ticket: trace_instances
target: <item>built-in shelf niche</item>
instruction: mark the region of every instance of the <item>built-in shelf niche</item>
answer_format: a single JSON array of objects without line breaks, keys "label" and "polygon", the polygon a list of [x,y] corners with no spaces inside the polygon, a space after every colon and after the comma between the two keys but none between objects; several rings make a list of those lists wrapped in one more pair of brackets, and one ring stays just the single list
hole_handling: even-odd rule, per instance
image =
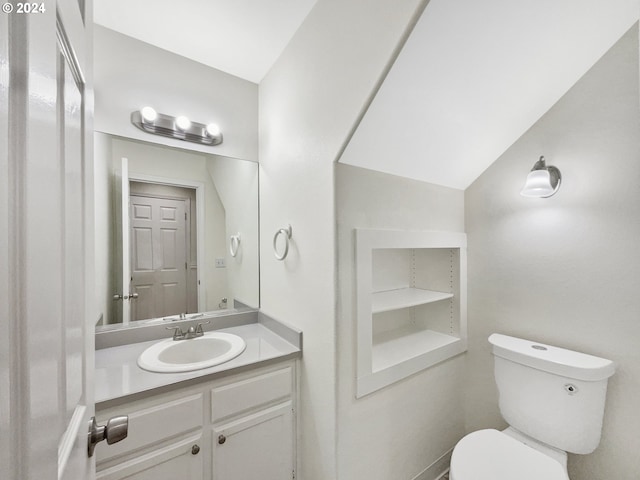
[{"label": "built-in shelf niche", "polygon": [[357,397],[361,397],[463,352],[467,349],[466,321],[466,234],[454,232],[370,230],[356,229],[357,319]]}]

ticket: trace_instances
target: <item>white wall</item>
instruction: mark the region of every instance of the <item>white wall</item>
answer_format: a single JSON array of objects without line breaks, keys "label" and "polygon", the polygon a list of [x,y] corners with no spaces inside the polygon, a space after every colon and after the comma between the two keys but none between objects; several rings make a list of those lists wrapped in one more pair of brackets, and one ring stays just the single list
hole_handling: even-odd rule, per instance
[{"label": "white wall", "polygon": [[[421,0],[319,0],[279,59],[260,85],[260,162],[261,296],[261,308],[268,315],[296,326],[304,331],[304,352],[301,364],[301,386],[299,456],[302,464],[298,476],[305,480],[330,480],[336,478],[336,368],[335,287],[335,228],[333,186],[333,164],[417,8],[422,4]],[[290,223],[293,228],[293,241],[289,256],[284,262],[277,262],[270,242],[275,232]]]},{"label": "white wall", "polygon": [[[259,211],[258,186],[258,164],[226,157],[216,156],[207,156],[206,167],[216,188],[226,213],[225,222],[227,248],[226,253],[226,262],[227,280],[229,288],[229,307],[233,307],[235,300],[255,308],[259,308],[259,232],[258,217]],[[235,257],[231,256],[229,249],[231,235],[239,235],[241,240]]]},{"label": "white wall", "polygon": [[[610,381],[601,446],[592,455],[569,457],[569,471],[571,480],[636,479],[640,470],[640,417],[637,410],[640,397],[640,321],[640,255],[637,248],[640,235],[640,131],[638,57],[638,29],[636,24],[567,94],[465,191],[465,199],[469,268],[469,340],[466,421],[467,430],[505,426],[498,413],[492,362],[487,337],[496,331],[582,351],[614,360],[618,369]],[[563,179],[559,193],[547,199],[530,199],[518,195],[527,173],[540,154],[562,171]]]},{"label": "white wall", "polygon": [[[245,159],[257,160],[258,143],[258,88],[255,84],[134,39],[103,27],[96,25],[94,50],[95,68],[95,130],[116,135],[187,149]],[[130,123],[130,114],[146,105],[153,106],[158,112],[176,116],[185,115],[194,121],[202,123],[216,122],[220,127],[224,138],[223,144],[211,147],[149,134],[140,130]]]},{"label": "white wall", "polygon": [[114,304],[112,297],[114,292],[112,265],[115,253],[113,242],[114,233],[113,214],[114,203],[113,194],[113,185],[111,161],[112,156],[111,149],[111,139],[107,135],[96,133],[94,137],[94,192],[95,256],[96,322],[100,321],[102,325],[110,322],[114,314],[113,310]]},{"label": "white wall", "polygon": [[[407,480],[414,478],[451,449],[464,433],[463,397],[464,357],[458,356],[359,399],[355,398],[356,358],[356,306],[354,228],[402,230],[432,230],[464,232],[464,191],[457,190],[341,164],[336,164],[336,188],[339,282],[337,336],[338,346],[338,477],[342,479]],[[440,474],[446,466],[445,462],[428,473]]]}]

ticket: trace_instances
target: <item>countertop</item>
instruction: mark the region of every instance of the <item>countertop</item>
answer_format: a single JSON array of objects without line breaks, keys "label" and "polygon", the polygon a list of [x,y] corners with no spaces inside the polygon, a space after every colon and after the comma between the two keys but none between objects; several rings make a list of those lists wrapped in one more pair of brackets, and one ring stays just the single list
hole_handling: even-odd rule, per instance
[{"label": "countertop", "polygon": [[301,356],[301,344],[295,345],[289,342],[262,323],[257,322],[217,330],[238,335],[246,341],[246,347],[243,353],[228,362],[205,369],[180,373],[155,373],[141,369],[137,364],[137,358],[144,350],[159,340],[154,340],[111,347],[96,350],[95,361],[95,401],[98,408],[108,406],[114,401],[137,396],[142,393],[169,387],[179,387],[202,381],[207,381],[271,363]]}]

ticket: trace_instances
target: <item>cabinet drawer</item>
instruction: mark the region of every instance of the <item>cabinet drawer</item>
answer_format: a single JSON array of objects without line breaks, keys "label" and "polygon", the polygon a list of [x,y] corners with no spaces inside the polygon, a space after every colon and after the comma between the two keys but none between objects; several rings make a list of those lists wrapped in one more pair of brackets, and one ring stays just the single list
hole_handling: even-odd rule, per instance
[{"label": "cabinet drawer", "polygon": [[[121,414],[127,414],[129,418],[129,426],[127,438],[113,445],[107,445],[104,441],[96,447],[97,462],[101,463],[117,456],[130,453],[138,449],[160,442],[167,439],[203,427],[203,393],[197,393],[182,398],[153,405],[136,405],[129,411],[117,410]],[[103,424],[106,420],[101,414],[100,419]]]},{"label": "cabinet drawer", "polygon": [[211,416],[213,422],[268,404],[276,402],[291,397],[292,391],[292,367],[282,369],[215,388],[211,390]]},{"label": "cabinet drawer", "polygon": [[96,480],[141,480],[156,479],[160,480],[169,479],[187,479],[191,480],[202,479],[204,471],[203,464],[203,453],[194,453],[193,447],[202,443],[202,435],[199,434],[145,454],[141,456],[118,464],[103,470],[97,470]]}]

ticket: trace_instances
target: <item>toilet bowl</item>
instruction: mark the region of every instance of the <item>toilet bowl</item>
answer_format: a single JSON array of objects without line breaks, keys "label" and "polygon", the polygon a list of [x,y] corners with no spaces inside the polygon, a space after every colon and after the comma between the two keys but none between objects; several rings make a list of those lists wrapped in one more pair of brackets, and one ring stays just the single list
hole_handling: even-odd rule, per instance
[{"label": "toilet bowl", "polygon": [[608,378],[615,372],[614,363],[609,360],[552,346],[498,334],[494,334],[489,337],[494,357],[494,373],[499,396],[499,406],[501,414],[510,427],[503,431],[488,429],[472,432],[460,440],[453,450],[450,468],[450,480],[569,480],[566,466],[567,453],[588,454],[595,450],[600,441]]},{"label": "toilet bowl", "polygon": [[566,468],[560,461],[522,442],[503,432],[492,429],[486,429],[473,432],[462,439],[456,446],[452,455],[449,480],[569,480]]}]

